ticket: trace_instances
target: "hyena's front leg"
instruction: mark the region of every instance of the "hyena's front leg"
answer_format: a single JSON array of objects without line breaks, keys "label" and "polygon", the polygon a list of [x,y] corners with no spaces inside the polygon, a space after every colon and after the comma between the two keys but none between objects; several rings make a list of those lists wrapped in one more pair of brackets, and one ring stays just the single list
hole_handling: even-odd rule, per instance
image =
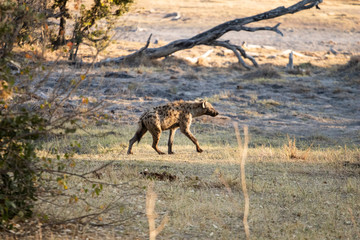
[{"label": "hyena's front leg", "polygon": [[201,149],[197,140],[194,136],[190,131],[189,129],[184,129],[186,130],[181,130],[183,134],[185,134],[196,146],[197,153],[198,152],[200,153],[204,151]]},{"label": "hyena's front leg", "polygon": [[182,133],[186,136],[196,145],[196,151],[200,153],[204,151],[200,148],[199,143],[193,134],[191,133],[190,128],[192,117],[190,116],[186,118],[184,122],[180,124],[180,129]]},{"label": "hyena's front leg", "polygon": [[174,139],[175,131],[176,133],[177,128],[173,128],[175,129],[170,129],[168,144],[168,154],[174,154],[173,150],[172,152],[172,147]]}]

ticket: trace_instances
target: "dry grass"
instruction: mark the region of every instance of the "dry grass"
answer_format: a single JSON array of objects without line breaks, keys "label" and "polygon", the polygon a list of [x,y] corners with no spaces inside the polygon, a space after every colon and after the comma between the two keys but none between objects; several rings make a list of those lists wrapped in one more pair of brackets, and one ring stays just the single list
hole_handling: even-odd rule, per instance
[{"label": "dry grass", "polygon": [[[205,150],[202,154],[196,153],[194,146],[184,136],[177,134],[175,142],[176,155],[158,156],[151,147],[151,138],[148,134],[134,149],[135,155],[126,155],[127,144],[134,131],[134,126],[118,124],[110,127],[105,126],[88,129],[92,136],[80,131],[76,136],[50,140],[44,147],[43,154],[52,146],[64,151],[69,142],[76,140],[83,146],[74,156],[77,171],[85,172],[108,161],[115,161],[112,165],[93,176],[94,180],[109,183],[121,184],[121,186],[105,186],[100,196],[88,199],[89,203],[96,209],[112,204],[115,208],[94,221],[100,224],[117,220],[116,224],[99,227],[87,225],[65,224],[28,233],[23,239],[149,239],[149,220],[152,226],[162,226],[161,219],[168,215],[169,220],[157,239],[245,239],[244,226],[245,199],[242,193],[242,180],[239,174],[239,150],[236,144],[236,137],[232,129],[207,124],[202,127],[194,124],[192,128]],[[248,223],[252,239],[359,239],[360,220],[360,151],[358,147],[348,148],[333,145],[329,148],[314,148],[296,139],[281,139],[276,134],[267,136],[259,130],[257,134],[250,130],[252,134],[246,160],[246,181],[249,198],[249,210]],[[164,69],[170,69],[171,73],[166,80],[171,81],[183,77],[190,81],[204,82],[216,72],[220,76],[226,74],[236,81],[243,82],[243,69],[239,68],[236,57],[216,47],[213,53],[196,65],[189,64],[186,59],[199,57],[208,51],[209,47],[201,46],[193,49],[179,52],[163,61],[146,62],[135,69],[120,65],[120,70],[145,75],[145,79]],[[137,13],[145,15],[150,7],[164,14],[177,8],[185,16],[193,20],[180,22],[160,22],[163,14],[159,14],[156,24],[160,26],[180,25],[193,27],[194,21],[206,29],[224,21],[267,10],[279,5],[279,1],[262,1],[256,5],[247,0],[246,14],[239,11],[244,2],[227,1],[227,6],[218,1],[199,1],[189,6],[183,2],[153,1],[138,1]],[[254,54],[258,62],[266,65],[247,74],[252,83],[277,83],[284,80],[283,68],[268,65],[286,66],[288,58],[281,55],[281,50],[260,48],[246,49],[250,55]],[[359,65],[356,56],[349,60],[349,56],[341,53],[335,56],[320,52],[313,53],[303,52],[304,56],[293,59],[295,66],[305,62],[317,67],[329,67],[349,62],[345,71],[358,72]],[[80,216],[87,212],[86,206],[73,202],[69,203],[69,198],[58,199],[58,207],[41,202],[37,206],[37,217],[41,223],[46,223],[45,214],[53,219]],[[144,43],[118,40],[103,53],[100,58],[115,57],[128,54],[143,47]],[[335,13],[331,16],[320,12],[316,21],[319,28],[330,26],[334,28],[351,30],[354,26],[350,24],[336,25],[339,12],[332,3],[337,1],[325,1],[326,9]],[[313,12],[309,11],[283,20],[282,27],[302,28],[308,19],[314,19]],[[124,16],[125,25],[146,27],[155,26],[154,19]],[[175,181],[148,178],[141,175],[146,169],[152,173],[177,176]],[[258,100],[258,92],[251,94],[251,101],[269,107],[281,106],[279,102],[267,100]],[[232,100],[232,92],[223,91],[208,97],[213,101]],[[68,194],[78,193],[76,188],[85,182],[70,178]],[[85,62],[92,49],[84,45],[79,53]],[[262,114],[244,107],[241,113],[257,117]],[[146,197],[152,195],[152,212],[147,215]],[[143,83],[139,81],[127,85],[128,90],[136,90]],[[119,70],[118,66],[93,70],[101,72]],[[17,236],[0,234],[0,238],[11,239],[21,239]],[[161,138],[160,148],[165,148],[167,139],[166,134]],[[304,85],[298,92],[303,93],[311,92],[311,88]],[[347,12],[347,18],[359,19],[357,13]],[[58,52],[47,55],[48,60],[56,59]],[[149,188],[154,183],[153,190],[158,197],[156,201]],[[149,47],[157,47],[167,43],[161,42]],[[149,219],[156,212],[159,217]],[[169,90],[174,93],[178,91],[175,87]]]},{"label": "dry grass", "polygon": [[282,77],[281,76],[275,68],[271,65],[266,64],[256,69],[249,73],[244,74],[243,78],[244,77],[246,79],[254,79],[263,78],[267,79],[272,78],[278,79]]},{"label": "dry grass", "polygon": [[349,61],[347,65],[347,68],[349,68],[353,71],[358,71],[359,73],[360,69],[360,55],[354,55],[356,56],[352,56]]},{"label": "dry grass", "polygon": [[337,74],[335,75],[339,75],[342,78],[347,82],[351,84],[356,84],[356,85],[360,84],[360,55],[354,55],[356,56],[352,56],[348,62],[345,65],[341,66],[337,69]]},{"label": "dry grass", "polygon": [[305,160],[308,158],[311,148],[312,145],[304,151],[300,151],[297,147],[296,144],[296,140],[295,136],[292,140],[289,136],[287,136],[288,140],[288,145],[284,144],[283,148],[284,150],[285,156],[289,159],[296,159]]},{"label": "dry grass", "polygon": [[[194,146],[181,135],[176,138],[176,155],[157,155],[150,145],[151,139],[146,137],[142,141],[134,150],[134,155],[126,155],[126,144],[134,129],[123,125],[121,129],[122,135],[108,135],[104,138],[98,139],[98,146],[102,151],[97,150],[80,152],[74,156],[79,173],[111,160],[115,161],[112,165],[101,171],[101,181],[111,183],[122,183],[120,187],[106,186],[100,196],[87,200],[95,207],[107,206],[110,202],[116,206],[113,210],[103,215],[100,224],[116,219],[121,223],[106,227],[86,227],[72,224],[42,229],[42,239],[74,239],[79,238],[100,239],[148,239],[149,233],[146,199],[151,191],[150,185],[154,184],[153,192],[158,196],[153,209],[159,216],[151,223],[162,227],[161,221],[166,215],[170,219],[156,239],[230,239],[245,238],[243,220],[245,200],[242,193],[239,156],[241,152],[236,145],[236,134],[216,132],[212,139],[207,139],[200,132],[196,134],[203,146],[205,152],[201,154],[196,153]],[[246,180],[250,209],[248,220],[251,237],[255,239],[289,239],[294,237],[301,239],[332,239],[336,238],[349,239],[357,238],[359,230],[360,205],[358,200],[360,196],[360,149],[343,148],[300,150],[295,139],[288,138],[288,147],[263,147],[249,148],[246,160]],[[43,203],[37,207],[40,213],[59,217],[84,215],[85,207],[75,202],[63,208],[51,206]],[[168,173],[177,177],[175,181],[163,181],[145,177],[139,173],[145,170],[155,173]],[[80,180],[68,181],[70,196],[75,186],[83,184]],[[218,142],[213,138],[227,138],[232,141],[233,145]],[[84,140],[92,145],[86,135],[77,136],[78,141]],[[27,239],[40,239],[40,232],[27,237]],[[104,132],[101,128],[93,129],[89,132]],[[59,199],[59,203],[68,203],[69,199]],[[166,136],[161,144],[160,148],[166,146]],[[61,151],[62,143],[56,144]],[[113,145],[109,144],[108,139],[112,141]]]}]

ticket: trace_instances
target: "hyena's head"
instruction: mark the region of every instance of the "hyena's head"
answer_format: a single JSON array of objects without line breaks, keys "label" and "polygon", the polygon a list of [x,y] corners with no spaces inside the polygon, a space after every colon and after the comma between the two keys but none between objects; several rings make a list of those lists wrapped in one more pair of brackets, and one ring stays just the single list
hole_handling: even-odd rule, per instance
[{"label": "hyena's head", "polygon": [[219,114],[210,103],[206,101],[202,101],[201,103],[201,107],[202,109],[203,115],[209,115],[213,117],[217,116]]}]

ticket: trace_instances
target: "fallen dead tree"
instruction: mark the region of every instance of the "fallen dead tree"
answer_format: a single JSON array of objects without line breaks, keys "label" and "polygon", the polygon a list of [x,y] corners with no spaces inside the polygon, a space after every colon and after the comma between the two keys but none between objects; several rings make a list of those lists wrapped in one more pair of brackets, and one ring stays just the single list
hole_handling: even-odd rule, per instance
[{"label": "fallen dead tree", "polygon": [[232,31],[247,31],[252,32],[265,30],[268,31],[272,31],[283,36],[283,34],[279,29],[280,22],[274,26],[256,27],[248,27],[247,25],[254,22],[275,18],[288,14],[293,14],[300,11],[312,8],[315,6],[319,9],[318,5],[323,1],[321,0],[303,0],[287,8],[282,6],[263,13],[248,17],[232,20],[221,24],[206,31],[196,35],[188,39],[182,39],[174,41],[164,46],[156,48],[148,48],[150,42],[151,36],[149,37],[145,46],[139,50],[129,55],[115,58],[106,59],[97,63],[98,66],[103,64],[112,63],[116,63],[137,64],[145,59],[155,59],[168,56],[175,52],[182,50],[189,49],[199,45],[220,46],[232,50],[236,56],[240,64],[249,70],[251,67],[245,63],[244,58],[249,59],[256,68],[258,65],[255,59],[247,54],[245,50],[240,46],[230,43],[230,41],[223,41],[217,40],[226,33]]}]

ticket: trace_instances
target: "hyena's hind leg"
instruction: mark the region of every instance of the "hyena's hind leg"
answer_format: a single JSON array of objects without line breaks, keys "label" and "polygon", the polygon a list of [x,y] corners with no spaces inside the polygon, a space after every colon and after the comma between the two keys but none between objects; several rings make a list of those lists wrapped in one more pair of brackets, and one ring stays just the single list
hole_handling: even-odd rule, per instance
[{"label": "hyena's hind leg", "polygon": [[174,138],[175,133],[177,129],[178,128],[172,128],[174,129],[170,129],[168,144],[168,154],[174,154],[173,150],[172,149]]},{"label": "hyena's hind leg", "polygon": [[129,147],[127,153],[128,154],[133,154],[132,149],[133,144],[134,144],[137,140],[138,144],[143,136],[147,131],[146,127],[141,123],[139,123],[139,127],[136,132],[134,136],[129,141]]},{"label": "hyena's hind leg", "polygon": [[152,135],[153,139],[153,143],[152,146],[155,151],[159,154],[161,155],[165,154],[164,152],[160,151],[160,148],[159,150],[158,145],[162,131],[160,127],[152,127],[154,128],[150,128],[149,131]]}]

